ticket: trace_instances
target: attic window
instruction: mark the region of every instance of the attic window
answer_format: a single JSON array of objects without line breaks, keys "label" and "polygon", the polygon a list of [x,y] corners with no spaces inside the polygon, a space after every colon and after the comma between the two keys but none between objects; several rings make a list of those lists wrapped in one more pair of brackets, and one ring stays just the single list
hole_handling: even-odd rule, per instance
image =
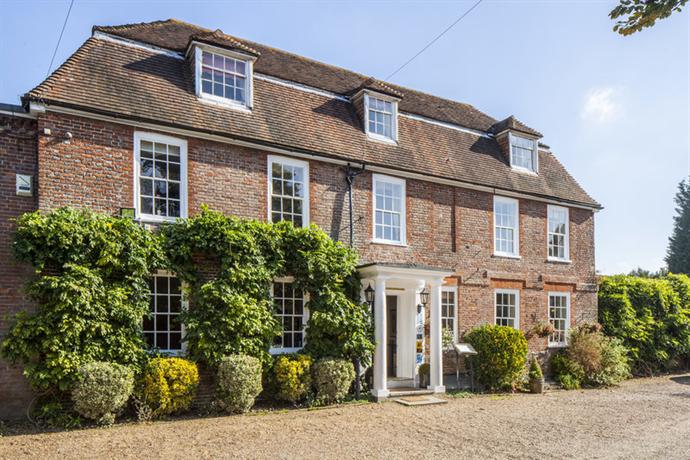
[{"label": "attic window", "polygon": [[511,167],[520,170],[532,172],[537,172],[538,159],[537,156],[537,143],[535,140],[510,134],[510,157]]},{"label": "attic window", "polygon": [[238,53],[219,53],[197,48],[196,55],[197,95],[202,99],[247,108],[251,107],[252,71],[252,64],[251,60],[241,58]]},{"label": "attic window", "polygon": [[368,136],[372,138],[389,142],[395,142],[397,138],[397,101],[366,94],[365,97],[365,125]]}]

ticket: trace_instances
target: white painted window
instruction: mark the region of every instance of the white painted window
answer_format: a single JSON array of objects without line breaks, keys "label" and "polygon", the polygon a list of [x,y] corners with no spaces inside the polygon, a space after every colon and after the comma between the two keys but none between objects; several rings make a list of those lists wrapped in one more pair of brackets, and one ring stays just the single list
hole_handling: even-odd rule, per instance
[{"label": "white painted window", "polygon": [[495,324],[503,326],[508,326],[519,330],[519,309],[520,295],[519,290],[509,289],[497,289],[495,292]]},{"label": "white painted window", "polygon": [[517,136],[513,134],[509,134],[511,167],[529,171],[536,172],[538,160],[537,143],[535,140]]},{"label": "white painted window", "polygon": [[554,326],[554,331],[549,337],[549,346],[565,346],[567,343],[567,336],[570,320],[570,293],[564,292],[549,292],[549,308],[549,322]]},{"label": "white painted window", "polygon": [[306,227],[309,223],[309,166],[307,162],[284,157],[268,156],[269,197],[268,204],[269,220],[274,223],[284,220],[292,222],[297,227]]},{"label": "white painted window", "polygon": [[405,186],[405,180],[377,174],[373,174],[373,194],[374,200],[373,204],[374,214],[374,241],[377,242],[395,244],[405,244],[406,240],[406,206],[405,199],[406,195]]},{"label": "white painted window", "polygon": [[443,287],[441,295],[441,317],[442,329],[447,329],[452,332],[454,341],[457,341],[457,322],[456,318],[457,306],[457,289],[453,287]]},{"label": "white painted window", "polygon": [[367,134],[372,138],[389,141],[395,141],[397,138],[397,101],[382,98],[367,94],[365,97],[365,110],[366,118],[365,122]]},{"label": "white painted window", "polygon": [[281,325],[282,333],[275,341],[271,349],[271,353],[287,353],[297,351],[304,346],[305,338],[305,330],[308,319],[308,311],[305,306],[306,300],[305,295],[300,291],[295,288],[294,283],[291,279],[283,279],[281,280],[275,280],[272,287],[272,296],[274,307],[274,313]]},{"label": "white painted window", "polygon": [[518,257],[519,253],[519,205],[518,200],[506,197],[494,196],[494,254],[502,256]]},{"label": "white painted window", "polygon": [[134,136],[135,152],[135,163],[134,167],[135,175],[135,204],[136,218],[147,221],[158,221],[173,220],[187,217],[187,141],[159,134],[135,132]]},{"label": "white painted window", "polygon": [[548,258],[556,260],[569,260],[569,209],[563,207],[548,205],[547,209],[548,219]]},{"label": "white painted window", "polygon": [[242,108],[249,108],[252,104],[252,78],[253,58],[234,52],[207,46],[196,46],[196,93],[202,99]]},{"label": "white painted window", "polygon": [[149,286],[149,315],[144,318],[143,325],[143,331],[149,349],[169,353],[180,353],[183,349],[182,339],[184,331],[183,325],[179,319],[179,315],[186,306],[183,300],[180,280],[176,277],[166,273],[160,272],[151,276]]}]

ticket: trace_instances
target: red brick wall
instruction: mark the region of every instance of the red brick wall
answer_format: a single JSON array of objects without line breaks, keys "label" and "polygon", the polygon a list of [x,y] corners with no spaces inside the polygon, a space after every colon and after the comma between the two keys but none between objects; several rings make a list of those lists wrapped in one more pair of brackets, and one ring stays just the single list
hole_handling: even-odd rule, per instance
[{"label": "red brick wall", "polygon": [[[37,205],[36,195],[30,197],[16,196],[16,174],[33,175],[35,188],[36,170],[36,123],[32,120],[4,117],[0,115],[0,272],[0,341],[5,336],[11,326],[14,314],[21,310],[29,310],[33,308],[23,294],[23,286],[33,272],[29,266],[16,262],[12,256],[11,247],[12,234],[15,227],[13,220],[22,214],[36,209]],[[0,360],[0,419],[15,418],[21,415],[33,396],[20,367],[12,366],[5,361]]]},{"label": "red brick wall", "polygon": [[[457,279],[449,280],[458,285],[458,332],[460,336],[470,327],[493,320],[493,288],[507,282],[521,288],[521,325],[525,331],[533,324],[547,319],[545,283],[554,283],[572,290],[572,320],[596,320],[596,292],[590,285],[595,284],[593,212],[570,208],[570,243],[572,264],[547,262],[546,233],[546,203],[520,199],[520,259],[497,258],[492,255],[492,218],[493,196],[489,193],[407,179],[407,247],[372,244],[372,174],[366,171],[355,179],[354,194],[355,245],[363,262],[416,263],[455,270]],[[39,119],[38,153],[39,209],[48,210],[63,206],[86,207],[108,213],[117,213],[119,208],[133,206],[133,127],[56,114],[44,114]],[[188,139],[188,175],[189,213],[193,215],[203,203],[224,213],[266,220],[267,154],[261,151],[197,139]],[[335,239],[349,243],[347,192],[344,167],[310,160],[310,219]],[[36,200],[14,197],[5,190],[7,178],[3,174],[2,199],[11,204],[3,208],[2,213],[15,215],[36,206]],[[30,161],[31,141],[22,148],[9,146],[13,152],[29,152],[11,162],[13,168],[36,169]],[[15,309],[22,305],[17,285],[19,281],[15,279],[6,284],[12,292],[6,304]],[[3,222],[1,250],[7,252],[9,243],[7,225]],[[530,345],[535,351],[546,347],[546,339],[531,339]],[[19,384],[17,374],[5,374],[5,387]],[[50,135],[43,134],[44,127],[52,130]]]}]

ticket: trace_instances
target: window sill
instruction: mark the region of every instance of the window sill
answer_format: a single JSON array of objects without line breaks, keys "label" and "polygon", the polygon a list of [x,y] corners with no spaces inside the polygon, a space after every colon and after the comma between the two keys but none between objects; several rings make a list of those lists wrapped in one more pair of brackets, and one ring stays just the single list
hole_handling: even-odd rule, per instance
[{"label": "window sill", "polygon": [[565,343],[549,343],[547,347],[550,349],[554,349],[567,348],[568,345]]},{"label": "window sill", "polygon": [[519,173],[524,174],[535,176],[538,176],[538,173],[536,171],[521,167],[513,166],[511,164],[511,170]]},{"label": "window sill", "polygon": [[400,242],[385,240],[372,239],[369,244],[376,244],[393,246],[404,247],[408,247],[408,245],[404,242]]},{"label": "window sill", "polygon": [[184,219],[187,217],[165,217],[150,215],[140,215],[134,219],[135,222],[147,224],[158,224],[167,222],[172,223],[176,222],[179,219]]},{"label": "window sill", "polygon": [[297,353],[303,349],[303,347],[292,347],[288,348],[270,348],[269,350],[269,354],[274,355]]},{"label": "window sill", "polygon": [[378,142],[389,145],[396,146],[398,145],[397,141],[393,139],[378,135],[369,133],[367,133],[367,137],[368,139],[373,141]]},{"label": "window sill", "polygon": [[499,253],[495,253],[491,256],[495,258],[502,258],[509,259],[520,260],[523,258],[519,255],[505,254]]},{"label": "window sill", "polygon": [[572,264],[572,260],[568,259],[561,259],[548,257],[547,260],[548,263]]},{"label": "window sill", "polygon": [[207,104],[231,109],[244,113],[252,114],[252,110],[249,106],[231,101],[213,97],[202,95],[197,96],[197,101]]}]

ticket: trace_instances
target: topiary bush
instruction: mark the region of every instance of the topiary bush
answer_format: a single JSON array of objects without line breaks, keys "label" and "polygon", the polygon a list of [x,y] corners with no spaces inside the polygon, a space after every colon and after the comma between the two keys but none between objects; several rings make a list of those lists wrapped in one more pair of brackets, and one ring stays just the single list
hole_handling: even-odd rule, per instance
[{"label": "topiary bush", "polygon": [[114,363],[102,362],[93,362],[81,366],[78,371],[78,377],[72,389],[71,395],[75,411],[84,417],[94,420],[103,425],[110,425],[115,421],[115,417],[125,405],[132,393],[134,386],[134,374],[129,367]]},{"label": "topiary bush", "polygon": [[241,413],[248,412],[254,404],[255,398],[262,392],[262,370],[261,361],[257,358],[245,355],[231,355],[222,359],[218,367],[217,382],[217,404],[221,409],[231,413]]},{"label": "topiary bush", "polygon": [[312,381],[311,376],[312,358],[304,354],[285,354],[276,357],[272,368],[272,384],[274,392],[274,396],[278,399],[295,404],[307,397],[310,391]]},{"label": "topiary bush", "polygon": [[356,376],[353,364],[350,361],[342,359],[327,359],[318,360],[313,367],[313,382],[316,392],[316,403],[325,405],[332,404],[342,401],[347,395],[351,386],[354,381]]},{"label": "topiary bush", "polygon": [[155,418],[171,414],[179,413],[188,409],[194,399],[199,382],[199,375],[197,365],[193,362],[185,359],[172,357],[158,357],[150,360],[144,368],[141,379],[139,400],[151,409],[151,416]]},{"label": "topiary bush", "polygon": [[511,327],[488,324],[473,329],[465,335],[465,340],[473,346],[478,354],[469,357],[472,363],[477,383],[490,391],[511,390],[515,388],[524,374],[526,362],[527,348],[527,340],[522,332]]}]

